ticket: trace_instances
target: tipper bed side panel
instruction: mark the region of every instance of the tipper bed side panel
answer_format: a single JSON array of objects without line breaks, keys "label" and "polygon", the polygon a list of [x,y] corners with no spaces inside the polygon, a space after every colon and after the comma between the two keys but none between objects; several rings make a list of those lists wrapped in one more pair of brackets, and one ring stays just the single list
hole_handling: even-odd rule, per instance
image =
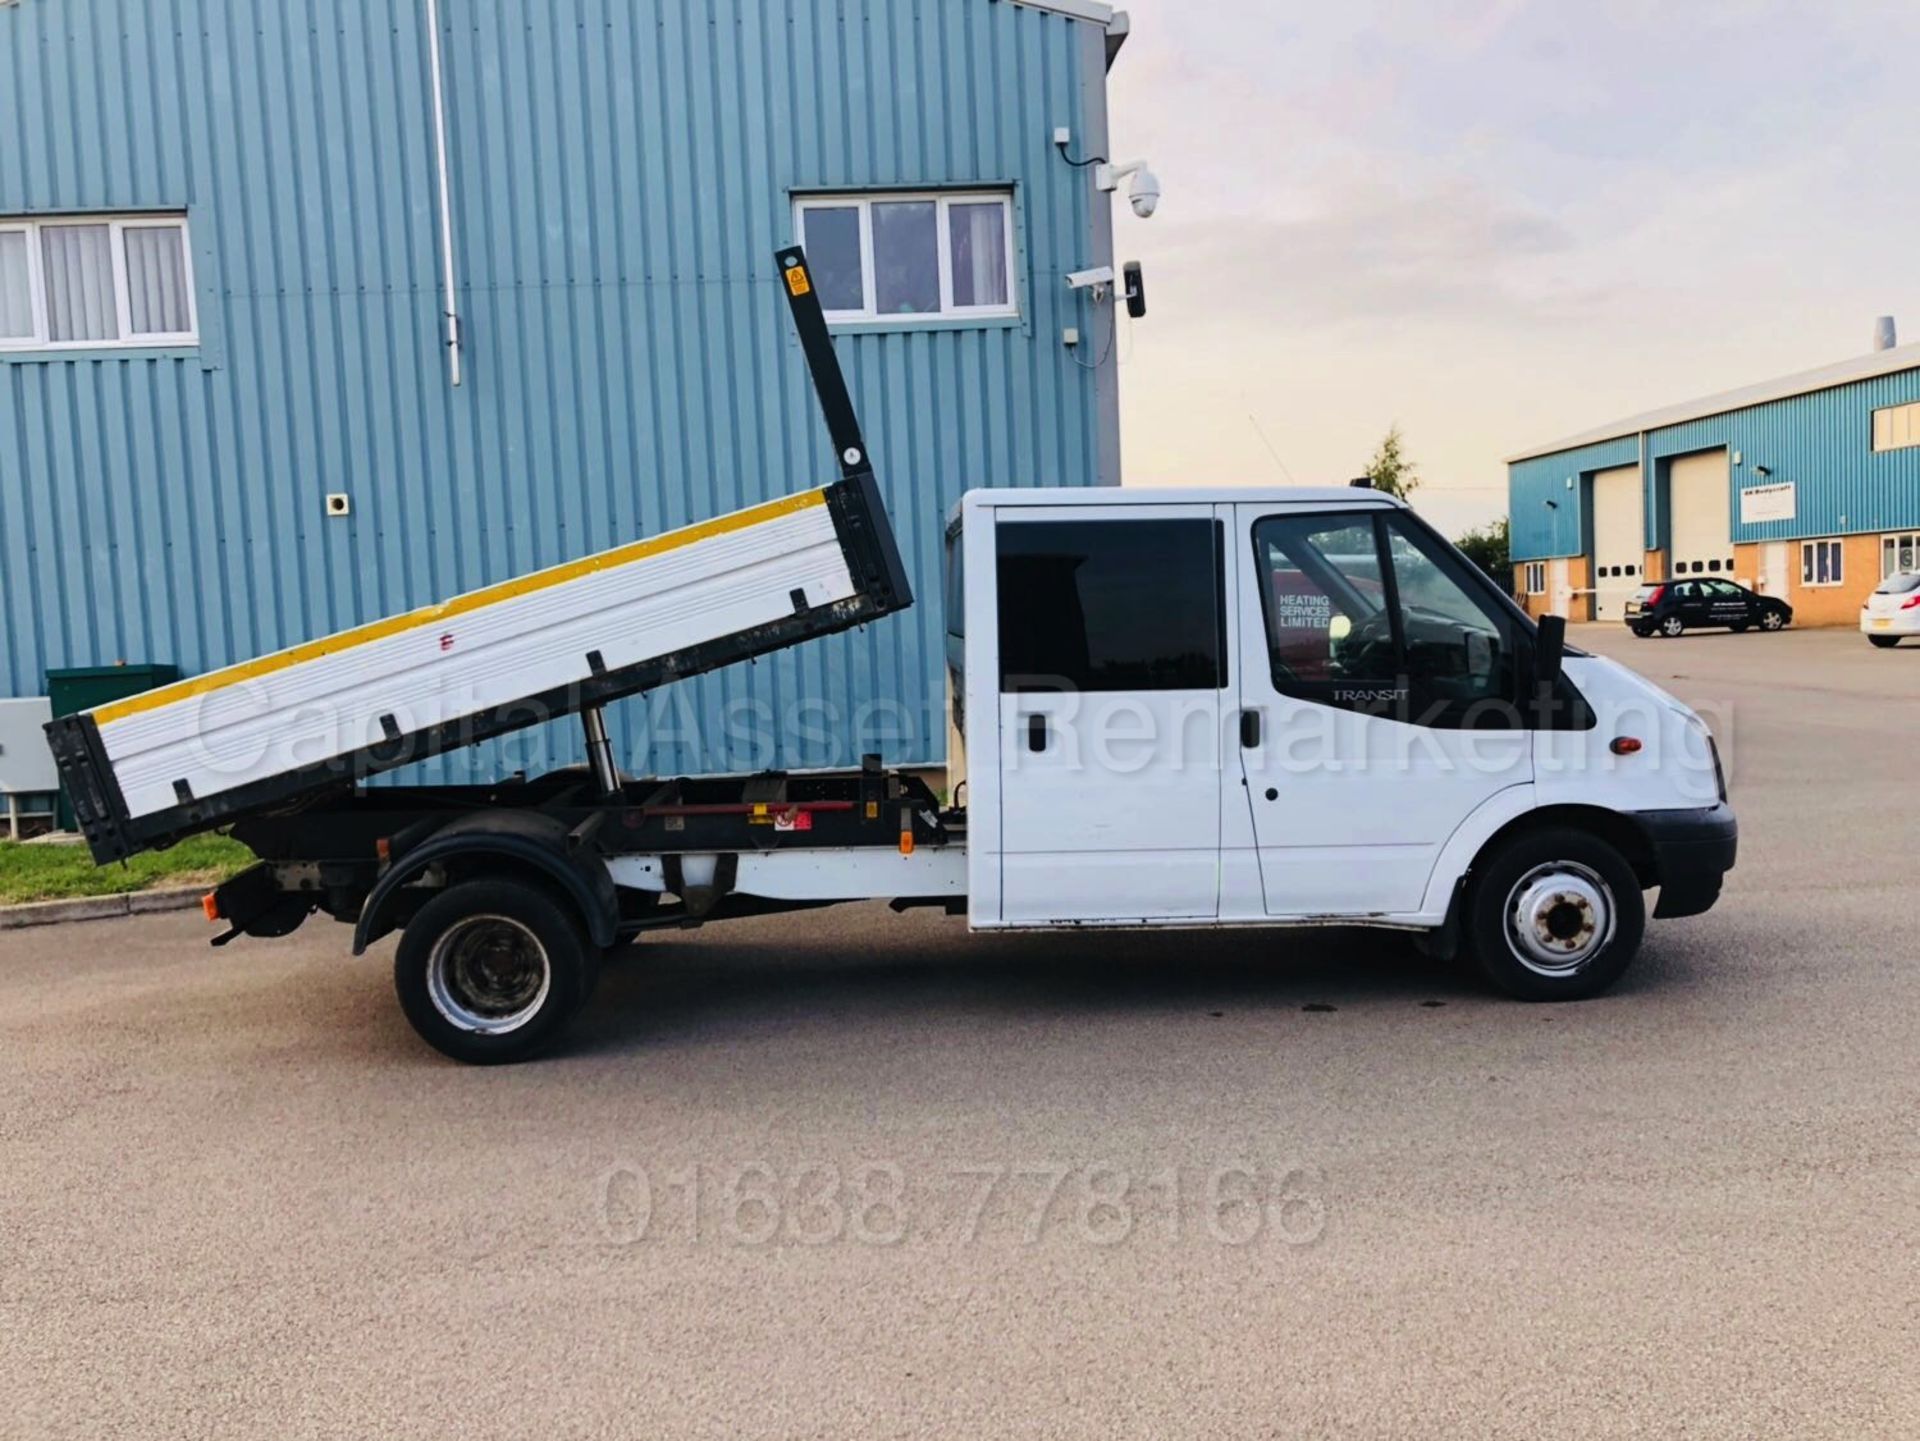
[{"label": "tipper bed side panel", "polygon": [[47,732],[79,825],[98,860],[119,859],[361,778],[873,620],[911,605],[912,594],[871,472],[324,638],[54,722]]}]

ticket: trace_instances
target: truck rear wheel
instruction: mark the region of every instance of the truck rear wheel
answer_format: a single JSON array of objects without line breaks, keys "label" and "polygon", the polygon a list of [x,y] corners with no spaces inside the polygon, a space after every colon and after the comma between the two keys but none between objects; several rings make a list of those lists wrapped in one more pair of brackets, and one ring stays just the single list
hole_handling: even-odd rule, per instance
[{"label": "truck rear wheel", "polygon": [[1482,973],[1495,987],[1518,999],[1541,1001],[1582,1000],[1604,991],[1624,972],[1639,948],[1645,925],[1644,899],[1637,877],[1621,855],[1604,841],[1578,830],[1554,828],[1521,833],[1503,842],[1482,859],[1467,897],[1465,940]]},{"label": "truck rear wheel", "polygon": [[513,879],[489,877],[456,884],[424,904],[405,927],[395,957],[395,988],[402,1010],[421,1038],[448,1057],[471,1064],[501,1064],[525,1060],[553,1041],[590,994],[597,975],[597,954],[570,908],[545,890]]}]

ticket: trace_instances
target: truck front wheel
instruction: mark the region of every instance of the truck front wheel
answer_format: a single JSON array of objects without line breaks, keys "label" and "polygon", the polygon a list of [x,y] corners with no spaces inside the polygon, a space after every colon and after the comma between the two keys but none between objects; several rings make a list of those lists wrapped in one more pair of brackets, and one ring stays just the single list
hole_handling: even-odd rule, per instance
[{"label": "truck front wheel", "polygon": [[553,1041],[592,991],[598,956],[569,907],[543,889],[507,878],[489,877],[455,884],[422,906],[406,925],[395,955],[395,987],[402,1009],[420,1037],[448,1057],[471,1064],[501,1064],[525,1060]]},{"label": "truck front wheel", "polygon": [[1620,977],[1638,950],[1645,928],[1644,900],[1637,877],[1621,855],[1604,841],[1578,830],[1554,828],[1521,833],[1498,845],[1484,857],[1467,895],[1466,940],[1480,970],[1495,987],[1516,998],[1533,1001],[1579,1000],[1601,993]]}]

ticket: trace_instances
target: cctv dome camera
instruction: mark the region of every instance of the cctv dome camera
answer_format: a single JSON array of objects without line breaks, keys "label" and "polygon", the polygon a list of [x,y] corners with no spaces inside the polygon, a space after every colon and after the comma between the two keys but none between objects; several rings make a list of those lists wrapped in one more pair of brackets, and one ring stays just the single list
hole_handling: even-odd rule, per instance
[{"label": "cctv dome camera", "polygon": [[1162,194],[1159,179],[1149,170],[1143,169],[1135,178],[1130,188],[1130,199],[1133,210],[1141,218],[1150,218],[1156,211]]}]

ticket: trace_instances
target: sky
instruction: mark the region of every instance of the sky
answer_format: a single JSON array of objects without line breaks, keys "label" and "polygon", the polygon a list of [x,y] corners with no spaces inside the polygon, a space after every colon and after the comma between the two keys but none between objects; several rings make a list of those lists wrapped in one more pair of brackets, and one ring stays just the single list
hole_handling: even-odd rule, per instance
[{"label": "sky", "polygon": [[1165,192],[1152,220],[1115,204],[1116,254],[1144,262],[1150,313],[1118,334],[1127,484],[1339,484],[1360,473],[1385,430],[1397,422],[1425,480],[1415,504],[1451,535],[1505,512],[1505,455],[1624,416],[1867,352],[1876,315],[1895,314],[1903,343],[1920,340],[1920,110],[1912,77],[1920,46],[1920,4],[1912,0],[1285,0],[1122,0],[1134,28],[1110,80],[1114,156],[1149,159]]}]

